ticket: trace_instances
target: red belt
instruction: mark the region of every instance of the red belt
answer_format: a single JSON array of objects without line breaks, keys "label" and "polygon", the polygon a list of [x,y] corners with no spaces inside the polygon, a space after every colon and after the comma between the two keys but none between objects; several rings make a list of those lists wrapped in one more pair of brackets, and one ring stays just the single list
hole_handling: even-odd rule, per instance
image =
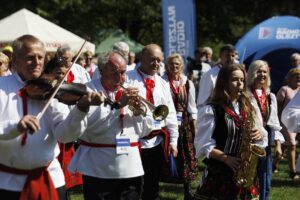
[{"label": "red belt", "polygon": [[166,161],[168,162],[169,148],[169,144],[170,138],[167,128],[163,127],[159,130],[155,130],[153,131],[148,135],[142,138],[143,139],[151,139],[155,137],[156,136],[161,135],[163,138],[164,139],[163,144],[163,148],[165,160]]},{"label": "red belt", "polygon": [[32,169],[31,170],[19,169],[7,166],[0,164],[0,171],[19,175],[27,175],[27,178],[24,185],[20,196],[20,200],[47,200],[51,199],[52,200],[59,200],[58,195],[53,183],[52,179],[47,169],[49,167],[48,166]]},{"label": "red belt", "polygon": [[[82,145],[91,147],[95,147],[102,148],[100,147],[104,148],[102,147],[107,148],[116,148],[116,144],[106,144],[92,143],[81,140],[80,141],[80,145]],[[131,143],[130,144],[131,147],[139,146],[140,143],[138,142],[133,142]]]}]

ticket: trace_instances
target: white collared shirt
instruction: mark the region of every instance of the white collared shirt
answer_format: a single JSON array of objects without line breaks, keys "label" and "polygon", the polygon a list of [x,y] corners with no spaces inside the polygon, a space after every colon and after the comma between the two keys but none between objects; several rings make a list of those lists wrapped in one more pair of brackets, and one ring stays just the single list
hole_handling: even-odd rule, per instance
[{"label": "white collared shirt", "polygon": [[283,110],[282,112],[281,119],[282,122],[287,128],[290,132],[295,132],[299,133],[300,131],[300,92],[298,91],[294,97],[286,106]]},{"label": "white collared shirt", "polygon": [[[281,132],[280,131],[282,128],[279,121],[278,114],[277,103],[276,96],[272,93],[270,93],[270,101],[271,99],[270,106],[270,114],[268,119],[267,122],[268,127],[270,127],[272,136],[272,140],[271,142],[272,144],[273,140],[278,140],[282,143],[284,142],[284,138]],[[252,92],[248,90],[248,91],[252,106],[254,107],[256,112],[256,116],[261,125],[262,123],[263,125],[263,118],[257,102]],[[267,130],[263,128],[266,131],[262,131],[262,132],[264,135],[263,139],[264,138],[265,139],[264,143],[264,147],[268,145],[268,134]],[[256,90],[259,97],[260,96],[262,95],[262,90]]]},{"label": "white collared shirt", "polygon": [[[216,147],[216,143],[215,139],[212,138],[215,128],[216,124],[215,114],[213,109],[211,105],[206,105],[201,107],[198,113],[198,117],[196,127],[196,131],[197,129],[195,136],[194,143],[196,151],[196,157],[205,156],[208,158],[211,151]],[[267,145],[267,133],[265,129],[263,127],[261,121],[260,121],[256,119],[255,126],[259,131],[263,132],[263,140],[256,142],[256,144],[262,147],[266,147]],[[236,113],[239,113],[239,107],[237,103],[234,107]]]},{"label": "white collared shirt", "polygon": [[199,92],[198,91],[197,104],[197,108],[200,109],[200,107],[205,106],[208,102],[209,98],[210,98],[215,87],[218,74],[220,70],[220,67],[217,65],[212,68],[205,73],[202,76],[198,86]]},{"label": "white collared shirt", "polygon": [[[190,112],[192,120],[196,120],[197,118],[197,113],[198,111],[196,106],[195,93],[195,88],[193,82],[187,79],[187,78],[185,75],[181,75],[182,85],[185,85],[187,82],[188,81],[189,86],[188,103],[187,110],[189,114]],[[163,79],[169,83],[169,80],[167,75],[165,74],[163,77]],[[178,87],[180,85],[179,81],[174,81],[174,84],[177,84]]]},{"label": "white collared shirt", "polygon": [[[77,171],[89,176],[112,179],[129,178],[140,176],[144,174],[138,146],[129,147],[129,152],[126,154],[116,154],[116,148],[112,147],[90,147],[81,145],[73,157],[69,166],[70,171]],[[116,135],[121,133],[121,117],[120,119],[121,109],[113,109],[112,111],[110,106],[106,106],[102,104],[101,106],[91,106],[88,115],[88,127],[83,135],[80,139],[89,143],[104,144],[116,144]],[[123,136],[130,139],[130,143],[138,142],[140,137],[144,137],[152,131],[152,115],[148,110],[146,117],[138,116],[133,116],[132,112],[125,105],[124,109],[123,128]],[[101,92],[108,96],[114,101],[115,92],[109,92],[104,89],[99,80],[95,80],[88,84],[88,87],[95,91]]]},{"label": "white collared shirt", "polygon": [[[139,88],[139,95],[146,98],[146,89],[143,78],[151,78],[155,80],[155,85],[153,93],[154,105],[156,106],[160,105],[164,105],[168,106],[169,112],[167,118],[160,123],[161,127],[166,127],[170,135],[170,144],[177,146],[177,142],[179,134],[178,131],[178,125],[176,112],[175,108],[168,83],[164,80],[158,75],[150,76],[141,72],[143,76],[142,78],[138,71],[138,68],[127,73],[126,81],[128,85]],[[162,139],[160,136],[158,136],[151,139],[146,139],[148,140],[143,139],[141,140],[142,148],[151,148],[161,143]]]},{"label": "white collared shirt", "polygon": [[[21,136],[17,129],[17,124],[23,116],[23,111],[22,98],[18,95],[18,91],[26,85],[16,73],[0,79],[0,153],[1,151],[0,163],[7,166],[19,169],[32,169],[45,166],[51,163],[48,169],[56,188],[65,185],[64,176],[59,163],[56,158],[59,154],[59,148],[56,141],[65,142],[70,142],[75,140],[82,134],[86,127],[86,113],[79,111],[76,106],[70,113],[67,105],[61,104],[55,99],[52,100],[50,105],[40,120],[40,130],[33,134],[28,134],[25,146],[21,146]],[[21,191],[25,183],[26,175],[17,175],[0,171],[0,188],[12,191]],[[45,101],[40,101],[27,99],[28,110],[28,114],[36,116],[41,111],[45,104]]]}]

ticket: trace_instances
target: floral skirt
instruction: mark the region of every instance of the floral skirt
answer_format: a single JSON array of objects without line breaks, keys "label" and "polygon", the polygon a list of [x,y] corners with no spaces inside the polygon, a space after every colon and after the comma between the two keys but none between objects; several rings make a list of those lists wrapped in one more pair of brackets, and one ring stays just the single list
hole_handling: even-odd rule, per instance
[{"label": "floral skirt", "polygon": [[230,168],[222,162],[217,161],[213,162],[218,166],[208,167],[201,183],[198,187],[194,195],[195,200],[259,200],[258,190],[256,185],[251,186],[247,188],[240,188],[236,186],[236,182],[234,178],[234,174]]},{"label": "floral skirt", "polygon": [[75,153],[74,145],[73,143],[69,143],[65,144],[59,143],[60,151],[60,155],[59,153],[58,159],[61,165],[65,178],[66,185],[65,185],[67,189],[74,187],[78,185],[82,185],[82,175],[79,173],[71,173],[68,169],[69,164],[72,158]]},{"label": "floral skirt", "polygon": [[196,158],[195,157],[194,136],[189,126],[179,126],[179,131],[178,146],[177,144],[178,150],[178,157],[174,158],[178,174],[178,176],[172,176],[170,173],[170,163],[164,163],[162,171],[160,180],[162,181],[160,182],[173,183],[183,183],[190,182],[196,179],[198,172],[198,162]]}]

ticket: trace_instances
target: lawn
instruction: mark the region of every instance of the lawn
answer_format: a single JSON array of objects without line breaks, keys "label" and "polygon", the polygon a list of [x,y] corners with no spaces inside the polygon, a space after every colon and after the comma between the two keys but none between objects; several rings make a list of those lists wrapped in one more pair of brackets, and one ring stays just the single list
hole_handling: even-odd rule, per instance
[{"label": "lawn", "polygon": [[[275,174],[273,174],[272,185],[271,196],[270,200],[299,200],[300,198],[300,180],[292,180],[290,179],[288,174],[289,172],[286,158],[284,158],[280,163],[278,167],[279,168],[279,172]],[[180,185],[171,184],[167,184],[161,183],[161,187],[160,189],[161,195],[161,199],[164,200],[183,200],[183,187]],[[197,181],[193,182],[193,190],[194,192],[198,184],[198,181],[200,178],[204,169],[204,166],[199,161],[200,165],[199,170],[201,172]],[[81,194],[76,194],[72,195],[72,200],[83,200],[83,198]]]}]

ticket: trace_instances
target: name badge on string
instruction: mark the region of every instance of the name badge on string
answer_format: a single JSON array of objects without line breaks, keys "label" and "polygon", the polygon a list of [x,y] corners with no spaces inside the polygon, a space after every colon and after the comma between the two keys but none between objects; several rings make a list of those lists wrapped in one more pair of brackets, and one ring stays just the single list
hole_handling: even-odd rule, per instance
[{"label": "name badge on string", "polygon": [[161,129],[161,122],[159,121],[153,120],[153,122],[152,126],[153,130],[157,130]]},{"label": "name badge on string", "polygon": [[125,135],[120,134],[117,134],[116,137],[116,154],[120,155],[121,154],[127,154],[129,153],[130,143],[130,138],[129,138],[124,134]]},{"label": "name badge on string", "polygon": [[183,113],[181,112],[177,112],[177,121],[179,126],[181,126],[182,121],[182,117]]}]

